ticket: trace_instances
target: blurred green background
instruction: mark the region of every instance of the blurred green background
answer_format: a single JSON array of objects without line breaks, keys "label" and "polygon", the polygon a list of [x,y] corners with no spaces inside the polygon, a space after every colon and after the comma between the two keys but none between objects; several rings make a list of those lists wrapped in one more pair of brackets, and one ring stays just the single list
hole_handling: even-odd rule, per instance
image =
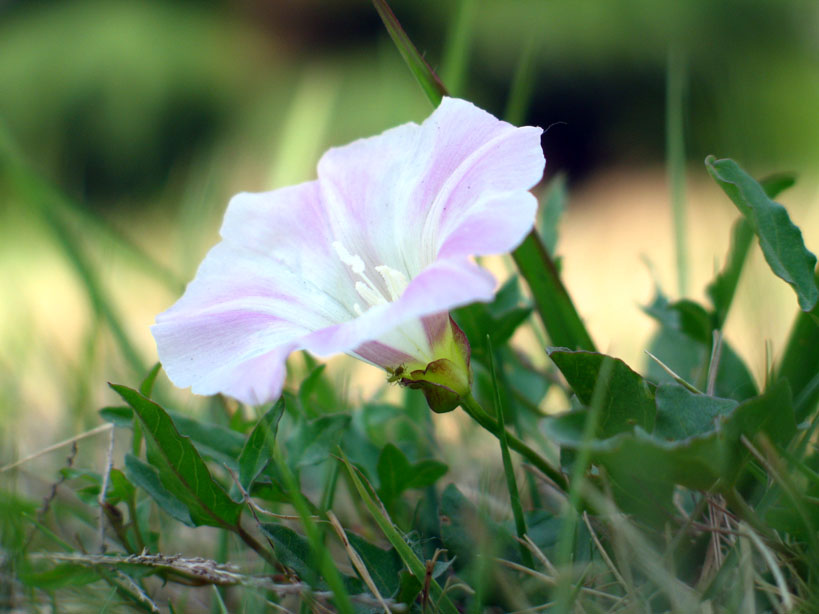
[{"label": "blurred green background", "polygon": [[[429,114],[430,106],[402,62],[370,3],[363,0],[171,1],[26,0],[0,3],[0,430],[4,452],[0,464],[57,430],[75,431],[97,424],[93,410],[109,399],[104,380],[134,382],[156,357],[147,326],[180,292],[208,247],[216,241],[219,220],[230,195],[240,190],[260,191],[309,178],[323,149]],[[566,173],[572,195],[561,241],[568,284],[602,349],[637,356],[647,333],[630,327],[651,325],[634,306],[651,294],[651,275],[635,264],[645,251],[667,283],[673,270],[667,192],[664,178],[666,85],[669,49],[676,50],[684,65],[684,133],[691,177],[689,219],[710,208],[716,193],[696,186],[704,181],[701,161],[707,153],[733,157],[755,174],[789,169],[801,176],[792,214],[810,239],[816,236],[816,169],[819,153],[819,4],[813,0],[687,0],[683,2],[562,0],[395,0],[391,4],[406,30],[453,91],[502,116],[513,79],[527,53],[532,60],[531,99],[525,122],[546,127],[547,178]],[[691,286],[698,293],[726,249],[732,206],[721,200],[720,225],[708,236],[711,217],[691,221],[690,254],[696,265]],[[763,344],[766,333],[743,321],[739,331]],[[52,429],[21,429],[21,424],[52,424]],[[759,320],[771,320],[764,305],[754,313]],[[768,291],[752,286],[750,303]],[[631,260],[618,261],[613,253],[628,252]],[[749,361],[759,372],[760,355]]]}]

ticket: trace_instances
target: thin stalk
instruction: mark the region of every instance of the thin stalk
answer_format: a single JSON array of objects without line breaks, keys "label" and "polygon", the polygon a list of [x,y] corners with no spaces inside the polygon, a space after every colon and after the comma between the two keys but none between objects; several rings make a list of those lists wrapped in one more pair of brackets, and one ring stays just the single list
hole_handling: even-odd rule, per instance
[{"label": "thin stalk", "polygon": [[495,396],[496,411],[498,416],[498,439],[500,443],[503,467],[517,534],[520,540],[519,545],[523,564],[534,569],[534,562],[530,551],[525,545],[524,539],[527,533],[526,523],[508,444],[504,412],[498,379],[495,367],[494,352],[490,336],[487,334],[487,340],[490,368]]},{"label": "thin stalk", "polygon": [[396,47],[432,104],[437,107],[444,96],[448,95],[447,90],[439,78],[416,48],[402,27],[386,0],[372,0],[374,6],[382,20]]},{"label": "thin stalk", "polygon": [[[560,488],[565,491],[568,487],[568,483],[564,474],[538,453],[517,437],[509,432],[504,432],[509,447],[519,453],[529,462],[547,476]],[[487,431],[499,439],[501,437],[497,420],[485,411],[470,393],[461,398],[461,406],[468,415]]]},{"label": "thin stalk", "polygon": [[668,51],[666,93],[666,158],[673,218],[678,286],[679,296],[685,296],[688,282],[685,179],[685,155],[683,102],[686,74],[685,59],[682,53],[676,46],[672,46]]}]

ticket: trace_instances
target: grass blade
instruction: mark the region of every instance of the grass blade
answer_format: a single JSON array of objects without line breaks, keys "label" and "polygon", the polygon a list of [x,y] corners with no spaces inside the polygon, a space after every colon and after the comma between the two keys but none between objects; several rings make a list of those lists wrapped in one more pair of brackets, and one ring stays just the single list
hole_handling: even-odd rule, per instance
[{"label": "grass blade", "polygon": [[[373,518],[387,539],[396,550],[406,566],[419,582],[423,586],[426,579],[426,566],[417,556],[396,528],[384,509],[378,504],[369,490],[361,480],[356,470],[339,448],[338,453],[348,472],[355,488]],[[447,614],[457,614],[458,611],[435,579],[430,578],[430,590],[440,609]]]},{"label": "grass blade", "polygon": [[447,38],[447,43],[442,64],[443,82],[447,83],[451,92],[455,95],[461,95],[468,70],[469,51],[472,38],[471,31],[474,15],[475,0],[459,0],[454,18],[451,22],[451,26]]},{"label": "grass blade", "polygon": [[401,26],[386,0],[373,0],[373,4],[398,50],[416,79],[433,105],[437,107],[444,96],[448,95],[447,90],[437,75],[419,52]]},{"label": "grass blade", "polygon": [[536,40],[534,36],[529,36],[519,59],[508,97],[504,117],[508,122],[514,125],[519,125],[523,122],[531,100],[535,75],[536,64],[535,60]]},{"label": "grass blade", "polygon": [[553,346],[595,351],[595,346],[572,301],[561,280],[556,266],[537,233],[534,229],[513,253],[513,258],[522,276],[526,281],[532,293],[536,308]]},{"label": "grass blade", "polygon": [[678,287],[679,296],[686,296],[688,279],[686,225],[685,165],[684,119],[683,104],[686,74],[685,59],[680,49],[672,47],[668,53],[666,92],[666,162],[669,181],[673,220]]}]

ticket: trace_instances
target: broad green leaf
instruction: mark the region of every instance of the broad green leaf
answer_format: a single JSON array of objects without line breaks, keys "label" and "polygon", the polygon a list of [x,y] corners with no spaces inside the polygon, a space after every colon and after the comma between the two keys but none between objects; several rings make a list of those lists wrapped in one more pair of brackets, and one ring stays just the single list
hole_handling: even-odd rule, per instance
[{"label": "broad green leaf", "polygon": [[594,344],[562,282],[557,268],[552,258],[536,232],[532,230],[512,255],[518,269],[530,288],[538,313],[553,345],[576,349],[595,350]]},{"label": "broad green leaf", "polygon": [[[728,413],[721,413],[715,417],[714,430],[675,441],[666,441],[641,429],[604,439],[597,439],[589,443],[593,463],[606,467],[613,479],[625,490],[632,489],[635,497],[652,496],[652,487],[677,484],[696,490],[708,490],[716,485],[720,491],[730,488],[740,474],[749,453],[739,439],[743,435],[752,440],[760,433],[764,433],[777,445],[786,445],[796,432],[790,390],[785,382],[778,382],[762,395],[741,403]],[[586,409],[549,419],[545,423],[546,431],[558,443],[571,449],[578,449],[583,443],[582,435]]]},{"label": "broad green leaf", "polygon": [[447,95],[447,91],[443,84],[424,58],[418,51],[402,27],[386,0],[372,0],[374,5],[396,47],[412,73],[433,105],[437,107],[443,97]]},{"label": "broad green leaf", "polygon": [[388,597],[396,595],[399,591],[400,579],[400,573],[404,568],[401,558],[394,548],[385,550],[370,543],[354,533],[346,531],[347,538],[352,546],[359,555],[382,596]]},{"label": "broad green leaf", "polygon": [[[786,379],[790,384],[794,397],[794,405],[797,421],[801,422],[811,415],[819,402],[819,305],[811,313],[800,312],[793,323],[783,355],[775,374],[777,378]],[[819,269],[816,275],[817,284],[819,282]]]},{"label": "broad green leaf", "polygon": [[213,479],[205,463],[189,439],[180,434],[167,412],[160,406],[134,390],[120,385],[111,384],[112,388],[131,406],[142,425],[148,448],[148,461],[158,469],[160,479],[163,485],[187,506],[194,524],[230,528],[237,524],[242,507],[230,498],[220,484]]},{"label": "broad green leaf", "polygon": [[440,503],[441,523],[441,539],[450,556],[455,559],[454,563],[455,569],[462,569],[475,561],[476,556],[498,556],[512,560],[520,560],[520,553],[512,532],[493,520],[465,497],[454,484],[449,484],[443,492]]},{"label": "broad green leaf", "polygon": [[154,385],[157,377],[161,369],[161,364],[157,362],[143,380],[140,385],[139,391],[144,397],[150,398],[152,394]]},{"label": "broad green leaf", "polygon": [[791,221],[784,207],[770,199],[763,188],[731,159],[716,160],[713,156],[708,156],[705,163],[709,172],[749,222],[757,235],[764,255],[773,272],[793,287],[803,311],[811,311],[816,305],[819,294],[814,276],[817,260],[815,255],[806,249],[800,230]]},{"label": "broad green leaf", "polygon": [[319,417],[311,421],[302,421],[287,441],[288,462],[294,467],[309,466],[327,460],[340,440],[350,422],[350,416],[345,414],[337,414]]},{"label": "broad green leaf", "polygon": [[395,596],[395,600],[399,603],[410,605],[415,602],[423,587],[420,581],[410,572],[406,570],[402,570],[399,575],[399,588]]},{"label": "broad green leaf", "polygon": [[239,472],[239,480],[242,486],[246,491],[250,490],[252,484],[272,458],[273,452],[273,444],[277,435],[278,427],[285,408],[283,396],[276,404],[261,417],[250,434],[238,458]]},{"label": "broad green leaf", "polygon": [[388,507],[399,497],[404,490],[414,488],[422,488],[433,484],[447,472],[447,466],[443,463],[433,460],[424,460],[412,465],[402,451],[393,444],[387,444],[383,449],[379,457],[377,468],[380,487],[378,492],[381,499]]},{"label": "broad green leaf", "polygon": [[[637,426],[647,431],[653,430],[655,419],[654,385],[645,380],[619,359],[613,359],[614,365],[603,395],[603,404],[600,409],[597,436],[605,438],[632,429]],[[562,348],[551,348],[548,354],[561,371],[580,401],[585,405],[590,405],[603,360],[611,359],[603,354],[584,351],[573,351]]]},{"label": "broad green leaf", "polygon": [[492,345],[497,348],[503,346],[512,336],[517,328],[526,321],[532,311],[532,307],[522,304],[523,300],[520,294],[517,277],[512,276],[500,289],[491,303],[475,303],[458,309],[453,313],[453,317],[468,339],[472,340],[472,357],[485,363],[487,359],[486,349],[484,340],[487,334],[491,337]]},{"label": "broad green leaf", "polygon": [[[685,381],[703,391],[706,387],[712,347],[712,333],[714,322],[705,309],[692,301],[686,300],[670,303],[659,292],[654,302],[644,310],[661,324],[660,330],[656,333],[649,345],[649,351]],[[727,341],[723,339],[714,392],[716,396],[742,401],[757,394],[756,384],[748,368]],[[673,381],[670,375],[653,360],[649,360],[647,367],[647,378],[660,383]]]},{"label": "broad green leaf", "polygon": [[152,466],[144,462],[129,452],[125,457],[125,471],[127,476],[132,483],[147,492],[160,508],[174,519],[188,526],[196,526],[185,504],[173,495],[161,482],[158,471]]},{"label": "broad green leaf", "polygon": [[307,374],[300,383],[297,394],[299,405],[288,406],[289,414],[294,409],[300,414],[309,418],[313,418],[330,413],[339,413],[347,409],[345,395],[339,395],[338,385],[327,376],[326,369],[326,364],[317,362],[308,352],[303,352]]},{"label": "broad green leaf", "polygon": [[715,419],[719,416],[727,414],[737,406],[737,401],[730,399],[724,399],[693,393],[678,384],[665,384],[657,387],[655,394],[657,417],[654,435],[659,438],[675,441],[706,433],[713,430],[716,426]]},{"label": "broad green leaf", "polygon": [[439,461],[431,459],[427,459],[418,462],[412,465],[411,472],[404,486],[405,489],[415,489],[424,488],[433,484],[447,473],[448,469],[447,465]]},{"label": "broad green leaf", "polygon": [[119,427],[130,428],[133,423],[133,412],[130,407],[122,406],[113,406],[111,407],[105,407],[99,410],[99,414],[102,419]]},{"label": "broad green leaf", "polygon": [[768,197],[772,199],[776,198],[779,194],[796,184],[796,176],[792,173],[774,173],[759,180],[760,184]]},{"label": "broad green leaf", "polygon": [[245,443],[245,438],[242,434],[219,425],[202,421],[174,411],[167,411],[175,427],[181,435],[189,438],[200,454],[211,458],[221,463],[233,465],[240,453]]},{"label": "broad green leaf", "polygon": [[314,588],[320,588],[320,579],[315,570],[315,561],[308,540],[291,529],[280,524],[268,523],[262,523],[260,526],[265,535],[270,538],[274,545],[277,559],[284,565],[292,570],[305,582]]},{"label": "broad green leaf", "polygon": [[[95,472],[88,470],[64,467],[60,470],[60,474],[67,479],[74,479],[79,478],[90,485],[75,490],[78,497],[89,505],[96,505],[98,500],[103,476]],[[110,468],[109,479],[106,490],[106,502],[115,506],[118,502],[131,500],[135,493],[134,486],[130,483],[123,472],[115,468]]]},{"label": "broad green leaf", "polygon": [[405,482],[411,469],[410,463],[402,451],[392,444],[387,444],[383,449],[380,455],[377,467],[380,486],[378,492],[379,496],[386,506],[390,506],[403,490]]},{"label": "broad green leaf", "polygon": [[732,234],[731,245],[724,268],[708,286],[706,291],[714,307],[715,326],[718,330],[723,327],[735,293],[743,266],[754,234],[750,224],[744,216],[735,223]]},{"label": "broad green leaf", "polygon": [[[733,299],[744,263],[754,235],[753,229],[749,221],[744,217],[740,217],[733,227],[731,244],[724,268],[708,286],[706,290],[714,307],[715,328],[722,329]],[[794,177],[789,174],[777,174],[761,180],[760,184],[768,197],[772,199],[795,183]]]}]

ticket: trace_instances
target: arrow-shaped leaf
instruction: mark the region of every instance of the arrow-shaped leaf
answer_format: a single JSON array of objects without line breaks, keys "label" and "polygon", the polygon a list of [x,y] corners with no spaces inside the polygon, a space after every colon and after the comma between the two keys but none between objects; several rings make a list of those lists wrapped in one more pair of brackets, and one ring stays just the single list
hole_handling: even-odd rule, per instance
[{"label": "arrow-shaped leaf", "polygon": [[757,235],[765,258],[773,272],[793,287],[803,311],[810,311],[816,305],[819,295],[814,276],[817,260],[815,255],[806,249],[800,229],[792,223],[785,208],[780,204],[770,199],[762,186],[749,175],[732,159],[718,160],[709,155],[705,162],[708,171],[749,222]]},{"label": "arrow-shaped leaf", "polygon": [[242,506],[230,499],[224,489],[214,480],[207,467],[188,437],[180,435],[168,413],[160,406],[135,390],[122,385],[110,384],[111,388],[115,391],[131,406],[142,425],[147,444],[147,454],[150,464],[157,468],[161,482],[169,492],[186,505],[194,524],[229,528],[237,526]]}]

